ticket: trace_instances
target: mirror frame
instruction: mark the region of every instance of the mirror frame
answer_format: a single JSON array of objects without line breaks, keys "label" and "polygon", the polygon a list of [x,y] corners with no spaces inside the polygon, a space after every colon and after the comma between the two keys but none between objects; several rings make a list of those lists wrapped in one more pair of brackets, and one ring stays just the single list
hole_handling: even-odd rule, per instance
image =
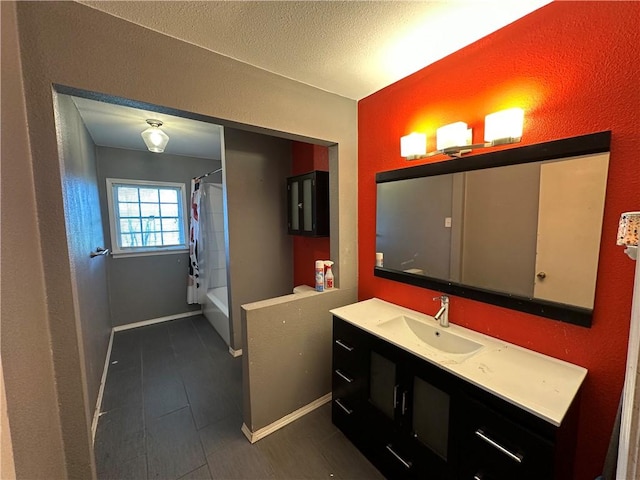
[{"label": "mirror frame", "polygon": [[[608,152],[610,151],[611,130],[591,134],[501,150],[458,158],[451,160],[419,165],[400,169],[380,172],[376,174],[376,184],[417,178],[535,162]],[[593,310],[550,301],[508,294],[426,276],[379,267],[374,267],[374,276],[454,295],[585,327],[591,327]]]}]

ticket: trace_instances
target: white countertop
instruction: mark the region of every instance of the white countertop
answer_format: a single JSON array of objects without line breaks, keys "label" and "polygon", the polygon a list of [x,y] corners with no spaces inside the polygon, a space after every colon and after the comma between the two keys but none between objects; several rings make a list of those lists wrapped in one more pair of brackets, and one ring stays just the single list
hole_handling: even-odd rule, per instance
[{"label": "white countertop", "polygon": [[587,373],[585,368],[479,333],[451,323],[448,328],[438,327],[451,333],[474,341],[484,346],[472,356],[443,353],[417,340],[407,341],[399,336],[395,339],[378,326],[402,314],[437,326],[437,322],[433,317],[378,299],[374,298],[331,310],[332,314],[429,362],[555,425],[560,425]]}]

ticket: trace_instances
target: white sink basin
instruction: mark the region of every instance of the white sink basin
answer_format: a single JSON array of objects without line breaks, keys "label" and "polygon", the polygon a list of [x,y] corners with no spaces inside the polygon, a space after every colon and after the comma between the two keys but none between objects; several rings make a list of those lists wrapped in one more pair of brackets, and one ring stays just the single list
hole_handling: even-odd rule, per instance
[{"label": "white sink basin", "polygon": [[433,325],[404,315],[402,315],[381,323],[377,326],[391,337],[404,340],[417,340],[432,348],[447,354],[459,355],[463,355],[468,358],[479,351],[484,346],[472,340],[462,337],[435,323]]}]

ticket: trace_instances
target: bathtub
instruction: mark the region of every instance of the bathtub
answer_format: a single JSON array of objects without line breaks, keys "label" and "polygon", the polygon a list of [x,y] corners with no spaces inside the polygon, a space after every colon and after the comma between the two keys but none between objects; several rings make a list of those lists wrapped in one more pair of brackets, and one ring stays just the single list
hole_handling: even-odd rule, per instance
[{"label": "bathtub", "polygon": [[203,307],[203,312],[206,318],[226,343],[230,347],[230,329],[229,320],[228,297],[227,287],[225,286],[208,290]]}]

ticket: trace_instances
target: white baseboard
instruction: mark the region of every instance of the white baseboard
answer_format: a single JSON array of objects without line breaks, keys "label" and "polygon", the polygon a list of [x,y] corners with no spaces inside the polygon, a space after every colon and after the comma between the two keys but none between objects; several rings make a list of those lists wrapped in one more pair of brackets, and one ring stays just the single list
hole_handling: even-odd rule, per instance
[{"label": "white baseboard", "polygon": [[331,400],[333,394],[329,393],[304,406],[299,409],[264,427],[253,432],[243,423],[241,430],[248,440],[252,443],[254,443],[272,433],[318,408]]},{"label": "white baseboard", "polygon": [[113,327],[113,331],[115,332],[132,329],[155,324],[169,321],[173,320],[202,314],[202,309],[196,310],[168,316],[132,323]]},{"label": "white baseboard", "polygon": [[237,357],[242,356],[243,351],[241,350],[243,349],[235,350],[230,346],[229,347],[229,352],[233,357]]},{"label": "white baseboard", "polygon": [[107,352],[106,353],[105,361],[98,394],[91,426],[92,442],[95,442],[95,438],[99,416],[100,416],[101,407],[107,375],[112,348],[114,335],[114,329],[112,329],[110,335]]}]

